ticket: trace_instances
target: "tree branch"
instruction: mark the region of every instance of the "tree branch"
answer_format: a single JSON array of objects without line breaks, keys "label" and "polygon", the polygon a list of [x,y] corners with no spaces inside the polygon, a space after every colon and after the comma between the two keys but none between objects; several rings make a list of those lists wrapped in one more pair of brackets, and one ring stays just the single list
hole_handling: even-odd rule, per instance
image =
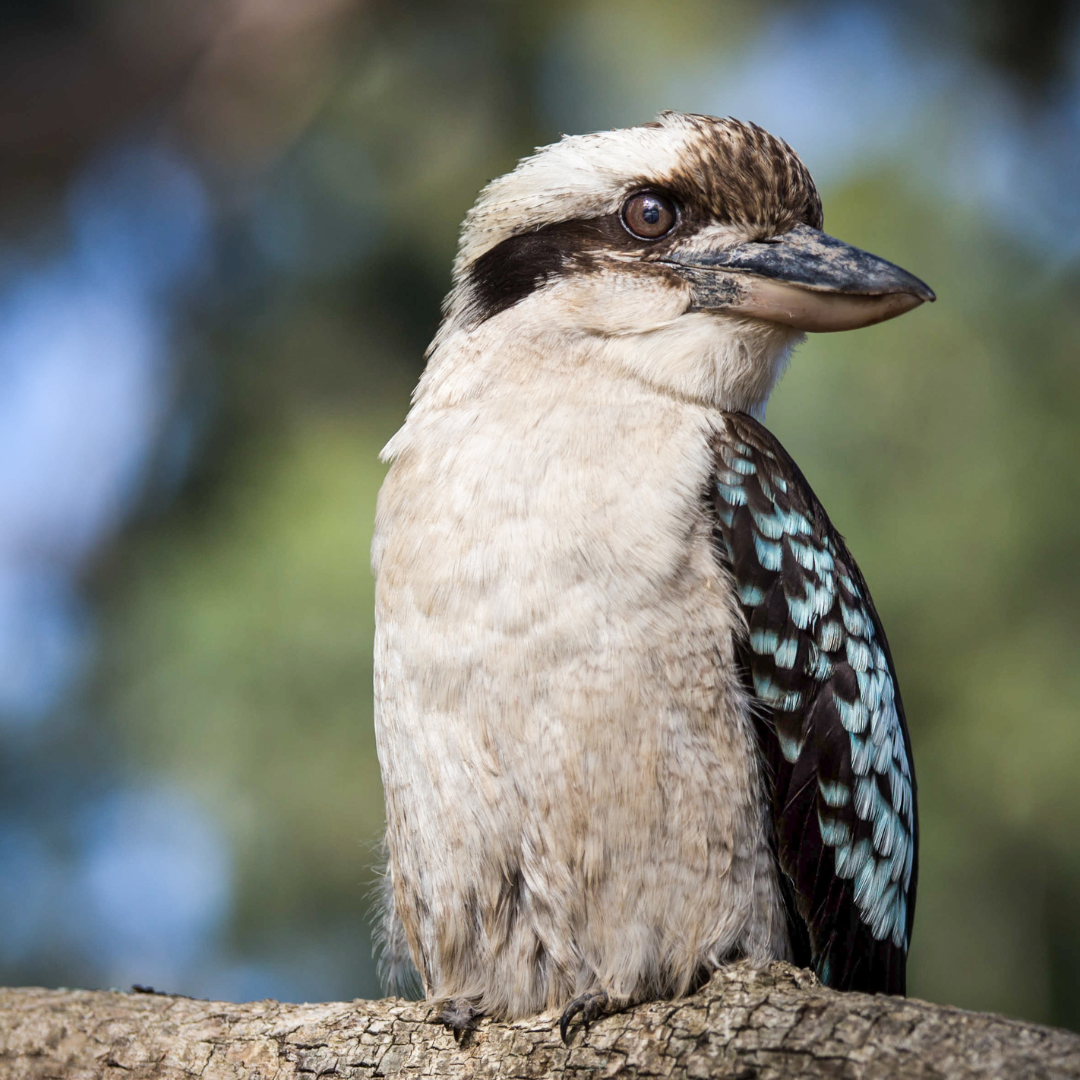
[{"label": "tree branch", "polygon": [[0,990],[0,1077],[21,1080],[58,1077],[86,1080],[102,1078],[260,1078],[266,1080],[428,1075],[499,1078],[598,1073],[605,1076],[690,1078],[885,1077],[1006,1077],[1012,1080],[1041,1077],[1080,1077],[1080,1036],[1068,1032],[909,999],[840,993],[821,987],[810,973],[777,963],[760,972],[738,963],[720,972],[698,995],[675,1002],[650,1003],[597,1021],[589,1032],[576,1029],[569,1049],[559,1042],[554,1013],[509,1024],[484,1022],[457,1043],[424,1004],[393,999],[347,1003],[292,1005],[268,1001],[237,1005],[155,994],[27,989]]}]

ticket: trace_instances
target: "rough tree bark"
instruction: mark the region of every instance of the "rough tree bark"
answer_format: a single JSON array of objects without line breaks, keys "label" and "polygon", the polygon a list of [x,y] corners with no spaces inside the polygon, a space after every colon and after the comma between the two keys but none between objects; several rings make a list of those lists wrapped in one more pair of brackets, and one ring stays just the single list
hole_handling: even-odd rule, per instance
[{"label": "rough tree bark", "polygon": [[238,1005],[144,993],[0,989],[0,1078],[192,1078],[346,1078],[431,1075],[457,1077],[514,1078],[593,1074],[616,1077],[730,1077],[742,1080],[797,1077],[1004,1077],[1013,1080],[1041,1077],[1080,1077],[1080,1036],[1068,1032],[909,999],[838,993],[821,987],[811,974],[779,963],[759,972],[739,963],[719,973],[698,995],[675,1002],[652,1003],[597,1021],[587,1033],[577,1028],[568,1048],[559,1041],[553,1014],[509,1024],[483,1022],[458,1044],[423,1004],[396,999],[293,1006],[267,1001]]}]

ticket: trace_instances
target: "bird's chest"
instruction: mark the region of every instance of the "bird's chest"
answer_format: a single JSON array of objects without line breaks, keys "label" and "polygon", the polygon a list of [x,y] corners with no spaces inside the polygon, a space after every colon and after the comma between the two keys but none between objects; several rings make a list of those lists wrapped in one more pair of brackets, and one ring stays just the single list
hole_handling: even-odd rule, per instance
[{"label": "bird's chest", "polygon": [[[668,963],[663,985],[681,991],[696,970],[735,949],[760,958],[783,954],[751,721],[733,655],[739,615],[726,575],[714,557],[707,495],[713,473],[708,441],[714,418],[704,409],[598,397],[592,410],[517,401],[470,417],[455,409],[452,428],[412,432],[382,489],[372,558],[377,573],[376,728],[388,813],[388,842],[399,914],[419,956],[432,986],[462,952],[441,937],[462,924],[457,912],[467,907],[495,928],[507,910],[518,920],[480,949],[508,957],[547,950],[568,973],[588,954],[604,985],[640,988]],[[555,999],[560,982],[546,976],[528,998],[531,1008]],[[518,882],[513,903],[505,896],[506,882]]]},{"label": "bird's chest", "polygon": [[637,756],[669,757],[695,738],[728,740],[722,714],[739,706],[731,647],[738,614],[725,576],[714,558],[706,495],[712,472],[708,441],[712,421],[707,409],[673,404],[663,407],[631,398],[578,407],[557,401],[539,407],[523,401],[488,402],[469,415],[430,420],[395,464],[382,491],[374,550],[378,585],[377,689],[384,740],[411,740],[411,754],[433,739],[428,762],[441,776],[448,747],[503,773],[519,758],[559,757],[550,740],[565,748],[581,783],[613,738],[631,737]]}]

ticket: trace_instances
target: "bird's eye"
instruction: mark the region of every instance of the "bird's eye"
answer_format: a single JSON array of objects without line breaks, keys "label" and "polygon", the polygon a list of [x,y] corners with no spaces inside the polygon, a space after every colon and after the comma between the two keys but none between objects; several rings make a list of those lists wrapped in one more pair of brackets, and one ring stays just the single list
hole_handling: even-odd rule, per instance
[{"label": "bird's eye", "polygon": [[651,192],[641,192],[631,197],[623,207],[623,223],[630,233],[639,238],[649,240],[657,239],[667,234],[675,225],[677,218],[675,207],[669,200],[662,196]]}]

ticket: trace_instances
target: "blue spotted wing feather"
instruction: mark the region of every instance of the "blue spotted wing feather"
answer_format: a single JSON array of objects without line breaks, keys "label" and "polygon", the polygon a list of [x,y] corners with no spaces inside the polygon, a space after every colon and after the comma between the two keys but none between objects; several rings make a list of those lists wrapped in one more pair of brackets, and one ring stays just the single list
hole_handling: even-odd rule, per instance
[{"label": "blue spotted wing feather", "polygon": [[725,428],[715,437],[716,473],[714,492],[718,556],[732,575],[748,628],[739,649],[755,715],[771,801],[776,855],[781,870],[796,957],[831,987],[904,994],[917,879],[917,825],[915,781],[908,732],[887,640],[863,577],[803,475],[772,434],[746,414],[725,414]]}]

